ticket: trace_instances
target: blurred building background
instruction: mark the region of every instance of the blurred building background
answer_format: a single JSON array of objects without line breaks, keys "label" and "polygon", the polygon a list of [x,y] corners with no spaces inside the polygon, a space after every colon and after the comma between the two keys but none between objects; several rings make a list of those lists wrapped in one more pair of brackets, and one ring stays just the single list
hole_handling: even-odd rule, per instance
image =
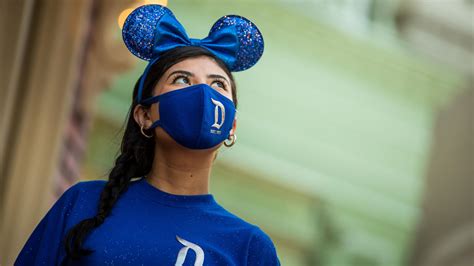
[{"label": "blurred building background", "polygon": [[205,37],[214,21],[224,14],[239,14],[249,18],[261,29],[265,39],[265,52],[260,62],[250,71],[235,74],[239,93],[238,142],[234,147],[220,151],[211,179],[211,191],[222,205],[249,221],[258,225],[273,238],[283,265],[372,266],[370,265],[474,266],[473,154],[474,91],[474,2],[467,0],[321,0],[268,1],[246,0],[143,1],[133,0],[0,0],[0,229],[0,265],[11,265],[32,230],[63,191],[80,180],[106,178],[117,152],[134,84],[146,65],[131,55],[122,43],[118,16],[126,9],[150,2],[167,4],[194,39]]}]

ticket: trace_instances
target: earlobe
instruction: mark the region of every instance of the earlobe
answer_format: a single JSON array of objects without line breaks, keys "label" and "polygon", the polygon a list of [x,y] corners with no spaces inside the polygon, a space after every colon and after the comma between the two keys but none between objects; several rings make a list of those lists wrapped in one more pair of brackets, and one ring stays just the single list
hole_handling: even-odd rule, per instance
[{"label": "earlobe", "polygon": [[135,106],[133,114],[135,120],[139,125],[143,125],[145,128],[145,129],[149,127],[150,126],[150,122],[147,121],[151,121],[150,116],[148,112],[147,108],[142,105],[138,104],[139,105]]},{"label": "earlobe", "polygon": [[230,135],[236,134],[235,133],[237,125],[237,117],[235,117],[233,121],[232,130],[231,128]]}]

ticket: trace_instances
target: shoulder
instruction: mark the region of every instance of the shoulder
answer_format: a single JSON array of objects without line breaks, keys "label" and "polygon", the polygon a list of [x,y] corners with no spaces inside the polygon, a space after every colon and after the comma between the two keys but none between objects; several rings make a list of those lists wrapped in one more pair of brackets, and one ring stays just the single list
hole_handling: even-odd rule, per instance
[{"label": "shoulder", "polygon": [[69,199],[73,198],[76,200],[86,195],[91,197],[93,193],[100,193],[104,187],[107,181],[103,180],[91,180],[89,181],[81,181],[73,185],[66,190],[64,192],[61,196],[59,200],[63,199],[64,198]]},{"label": "shoulder", "polygon": [[227,225],[231,226],[235,228],[239,228],[241,232],[245,232],[245,235],[247,235],[247,265],[280,265],[280,262],[278,258],[276,249],[274,243],[268,234],[257,225],[247,221],[233,213],[227,210],[223,207],[219,205],[219,214],[226,218],[220,220],[226,221]]},{"label": "shoulder", "polygon": [[258,226],[254,225],[252,228],[251,238],[249,243],[250,247],[258,247],[271,249],[275,249],[274,243],[273,242],[269,235]]},{"label": "shoulder", "polygon": [[107,182],[106,180],[89,180],[87,181],[81,181],[75,184],[65,191],[61,197],[75,197],[77,201],[78,200],[89,200],[98,199],[98,197],[105,186]]},{"label": "shoulder", "polygon": [[219,217],[220,215],[219,220],[229,225],[234,225],[234,227],[240,228],[245,231],[250,235],[248,236],[252,236],[255,234],[259,236],[263,234],[266,235],[266,233],[257,225],[248,221],[234,213],[228,210],[218,203],[217,205],[216,203],[217,208],[215,210]]},{"label": "shoulder", "polygon": [[280,263],[275,246],[270,236],[259,227],[255,225],[250,239],[248,248],[247,259],[247,265],[280,265]]},{"label": "shoulder", "polygon": [[73,191],[76,193],[84,193],[96,191],[101,191],[104,187],[107,182],[106,180],[89,180],[87,181],[81,181],[70,187],[66,192],[69,190]]},{"label": "shoulder", "polygon": [[234,228],[239,228],[250,233],[254,230],[257,226],[251,223],[230,211],[228,210],[218,203],[217,202],[216,206],[217,207],[211,211],[214,212],[214,215],[218,216],[219,220],[223,223]]},{"label": "shoulder", "polygon": [[95,215],[97,203],[101,191],[106,181],[98,180],[93,181],[85,181],[79,182],[67,189],[52,206],[34,229],[17,258],[15,265],[56,265],[58,256],[64,253],[62,241],[67,230],[78,222],[85,218]]},{"label": "shoulder", "polygon": [[60,197],[57,201],[54,208],[58,208],[62,209],[67,212],[68,220],[68,224],[73,224],[87,217],[95,215],[97,204],[100,198],[100,194],[106,183],[106,180],[92,180],[88,181],[81,181],[75,184],[66,190]]},{"label": "shoulder", "polygon": [[60,197],[56,201],[55,205],[68,203],[75,202],[87,196],[88,197],[93,196],[94,193],[100,193],[104,186],[106,182],[105,180],[92,180],[90,181],[81,181],[73,185],[64,191]]},{"label": "shoulder", "polygon": [[94,195],[99,195],[106,183],[106,180],[92,180],[90,181],[81,181],[73,185],[64,191],[62,195],[58,199],[54,205],[67,205],[71,207],[78,201],[85,201],[83,200],[89,201],[99,197],[94,197]]}]

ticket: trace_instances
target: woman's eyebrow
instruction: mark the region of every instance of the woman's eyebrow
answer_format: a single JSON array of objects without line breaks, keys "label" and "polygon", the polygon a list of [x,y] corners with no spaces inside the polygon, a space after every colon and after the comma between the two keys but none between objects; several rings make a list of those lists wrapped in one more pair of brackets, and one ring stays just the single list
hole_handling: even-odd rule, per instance
[{"label": "woman's eyebrow", "polygon": [[[169,79],[169,77],[175,74],[184,74],[191,77],[194,77],[194,74],[188,71],[182,70],[176,70],[174,71],[168,75],[167,79]],[[218,78],[223,79],[228,83],[230,84],[228,80],[224,76],[217,74],[211,74],[207,75],[207,78]]]},{"label": "woman's eyebrow", "polygon": [[182,70],[177,70],[175,71],[174,71],[168,75],[167,79],[174,74],[175,74],[179,73],[184,74],[188,76],[194,77],[194,74],[188,71]]}]

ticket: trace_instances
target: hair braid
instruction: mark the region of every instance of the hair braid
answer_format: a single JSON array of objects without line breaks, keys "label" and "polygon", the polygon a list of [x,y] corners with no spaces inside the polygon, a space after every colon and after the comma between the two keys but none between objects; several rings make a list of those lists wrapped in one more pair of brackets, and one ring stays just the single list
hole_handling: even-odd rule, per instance
[{"label": "hair braid", "polygon": [[[100,197],[97,214],[94,217],[83,220],[72,228],[67,235],[65,240],[67,253],[74,259],[78,259],[82,256],[90,254],[93,250],[83,249],[81,247],[86,235],[93,229],[102,224],[111,211],[119,197],[127,188],[132,178],[144,175],[151,169],[151,165],[153,154],[154,140],[142,137],[137,124],[129,114],[128,125],[125,132],[121,147],[121,153],[117,158],[114,166],[110,172],[108,181],[102,191]],[[143,160],[143,157],[147,157],[147,160]]]}]

